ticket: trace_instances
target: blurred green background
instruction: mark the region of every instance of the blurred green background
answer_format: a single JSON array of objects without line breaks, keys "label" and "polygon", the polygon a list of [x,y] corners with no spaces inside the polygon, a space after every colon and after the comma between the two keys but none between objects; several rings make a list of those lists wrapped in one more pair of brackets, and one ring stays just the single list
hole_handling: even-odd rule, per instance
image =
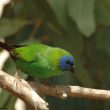
[{"label": "blurred green background", "polygon": [[[68,85],[66,84],[73,85],[77,85],[87,87],[105,89],[110,89],[110,31],[110,0],[14,0],[13,2],[5,6],[3,14],[0,20],[0,38],[3,38],[9,45],[37,42],[41,42],[48,45],[62,48],[72,53],[75,58],[76,68],[76,74],[65,74],[61,76],[52,78],[50,80],[55,83],[59,84]],[[110,110],[110,101],[94,100],[85,99],[81,98],[72,98],[65,100],[61,100],[57,98],[53,97],[45,97],[50,106],[50,110]],[[0,96],[0,107],[6,107],[10,110],[14,110],[15,100],[16,102],[16,97],[12,96],[8,93],[2,89]],[[15,74],[15,67],[13,63],[10,58],[9,58],[5,64],[3,70],[13,75]],[[25,77],[25,75],[21,73],[22,77]]]}]

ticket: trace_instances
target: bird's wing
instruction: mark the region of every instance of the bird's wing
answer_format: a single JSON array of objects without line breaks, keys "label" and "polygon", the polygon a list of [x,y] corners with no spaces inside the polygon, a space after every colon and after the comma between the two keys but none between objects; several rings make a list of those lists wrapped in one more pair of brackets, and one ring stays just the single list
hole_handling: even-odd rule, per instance
[{"label": "bird's wing", "polygon": [[19,47],[11,50],[11,52],[10,52],[13,57],[17,58],[22,59],[28,62],[36,61],[43,58],[44,57],[45,57],[46,50],[50,47],[40,44],[36,44],[38,45],[34,44],[32,45],[25,46],[23,47]]}]

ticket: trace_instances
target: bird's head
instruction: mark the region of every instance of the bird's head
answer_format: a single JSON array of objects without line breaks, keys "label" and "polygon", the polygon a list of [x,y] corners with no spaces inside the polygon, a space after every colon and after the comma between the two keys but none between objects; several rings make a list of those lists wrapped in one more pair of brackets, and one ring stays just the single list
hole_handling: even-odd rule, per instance
[{"label": "bird's head", "polygon": [[60,68],[64,71],[70,70],[70,71],[74,73],[75,69],[74,58],[71,56],[62,56],[60,59]]}]

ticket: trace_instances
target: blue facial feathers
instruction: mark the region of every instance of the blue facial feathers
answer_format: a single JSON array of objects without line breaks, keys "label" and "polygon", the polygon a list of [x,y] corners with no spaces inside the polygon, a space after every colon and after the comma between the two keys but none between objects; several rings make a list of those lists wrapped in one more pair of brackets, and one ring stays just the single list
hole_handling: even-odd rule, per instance
[{"label": "blue facial feathers", "polygon": [[71,56],[64,56],[60,58],[60,65],[61,69],[65,70],[69,70],[74,64],[74,58]]}]

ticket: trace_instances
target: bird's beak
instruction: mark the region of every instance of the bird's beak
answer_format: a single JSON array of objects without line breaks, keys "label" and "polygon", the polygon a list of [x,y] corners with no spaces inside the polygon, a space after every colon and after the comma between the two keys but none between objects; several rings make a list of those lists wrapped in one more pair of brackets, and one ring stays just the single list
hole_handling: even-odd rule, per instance
[{"label": "bird's beak", "polygon": [[71,72],[74,73],[75,73],[75,65],[73,65],[70,69]]}]

